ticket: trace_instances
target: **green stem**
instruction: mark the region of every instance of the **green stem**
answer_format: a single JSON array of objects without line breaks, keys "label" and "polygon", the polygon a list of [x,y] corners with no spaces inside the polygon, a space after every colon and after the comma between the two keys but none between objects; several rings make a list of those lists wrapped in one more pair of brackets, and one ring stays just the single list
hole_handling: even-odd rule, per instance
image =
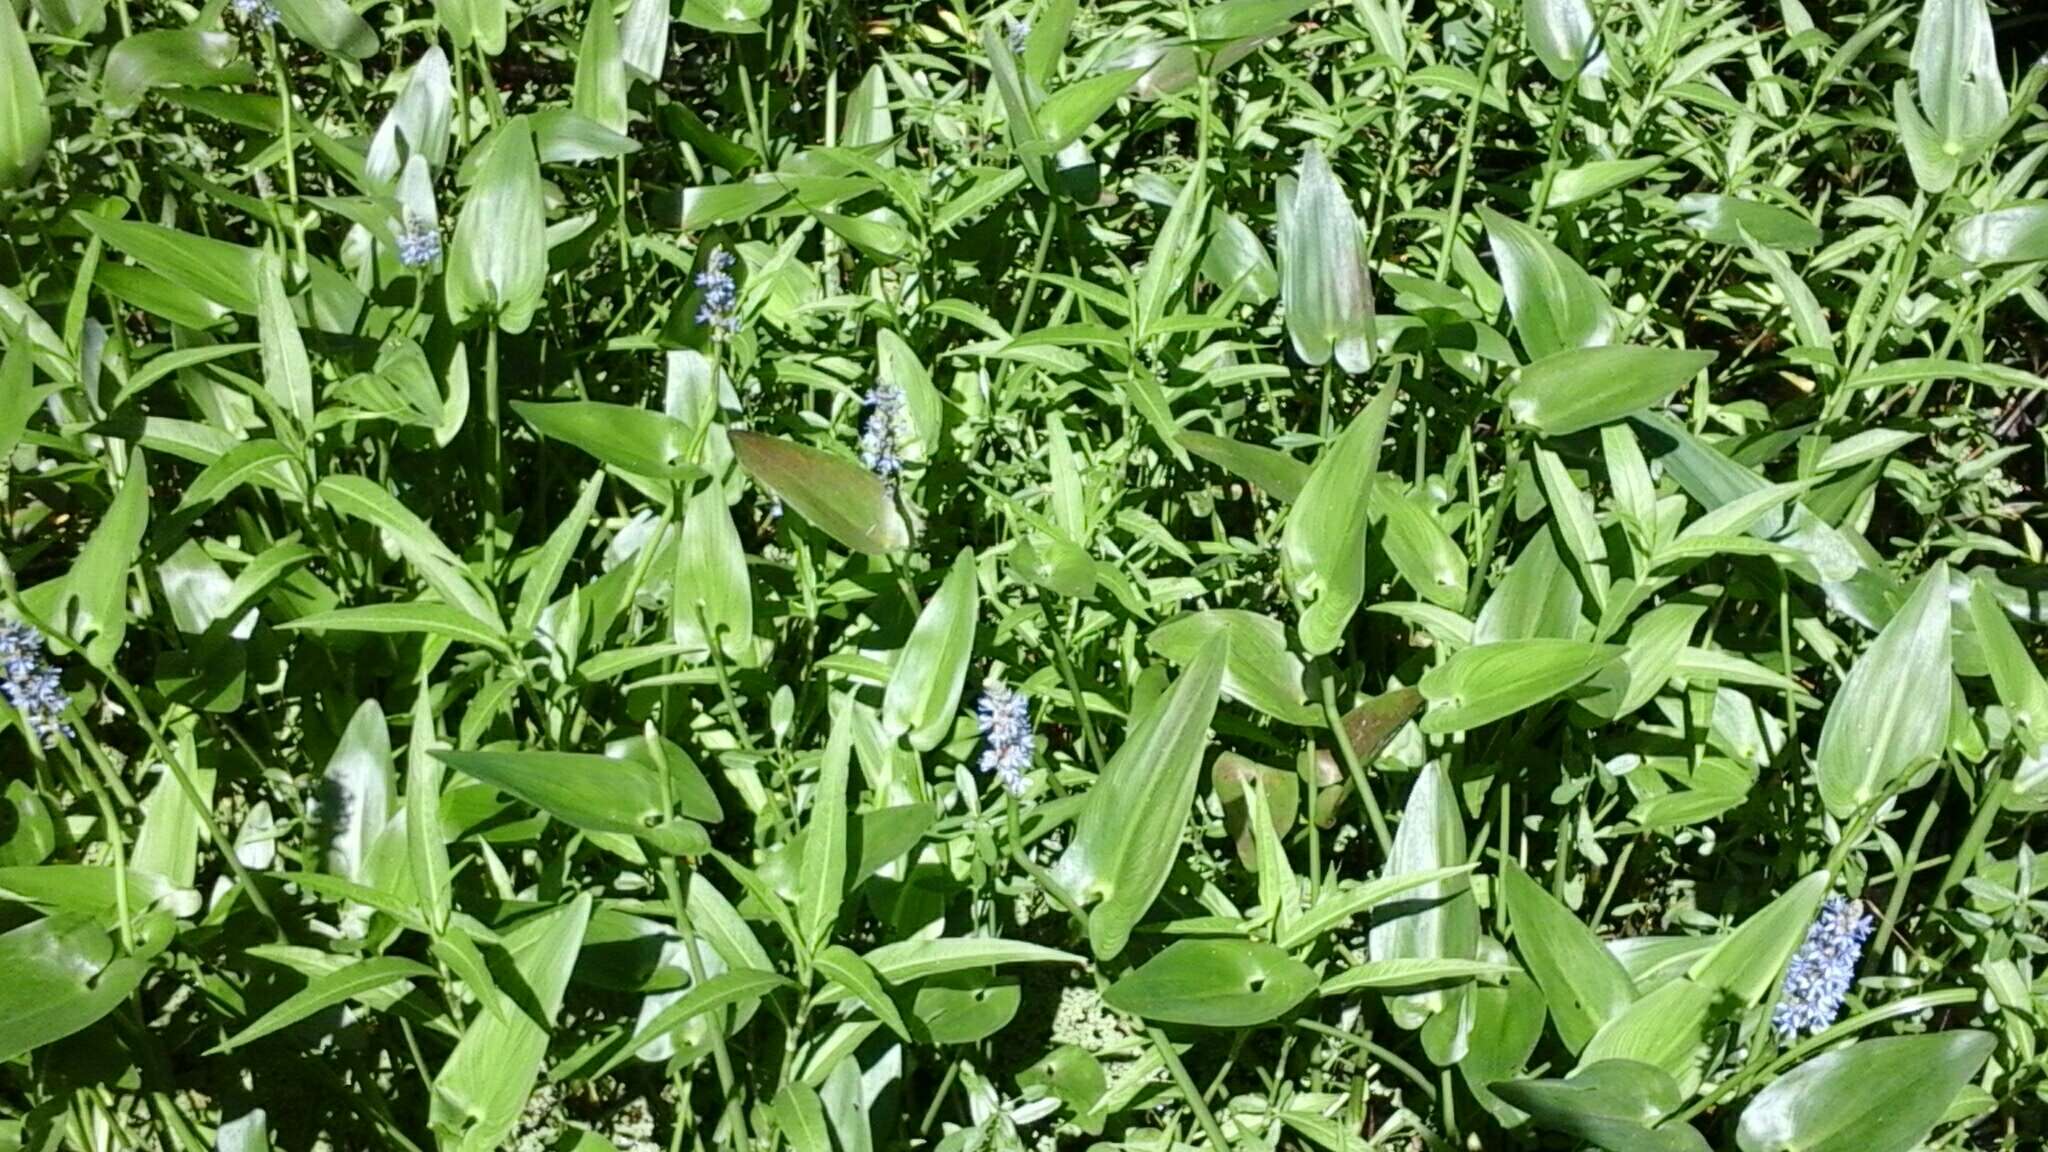
[{"label": "green stem", "polygon": [[1993,768],[1994,776],[1976,806],[1975,813],[1963,841],[1957,849],[1944,872],[1935,896],[1935,908],[1948,908],[1949,893],[1967,878],[1984,848],[1993,824],[2012,788],[2011,776],[2001,764]]},{"label": "green stem", "polygon": [[1901,865],[1896,871],[1894,884],[1878,932],[1870,949],[1870,955],[1881,956],[1888,944],[1902,910],[1924,843],[1940,811],[1941,802],[1949,786],[1950,776],[1944,772],[1936,796],[1924,808]]},{"label": "green stem", "polygon": [[1327,661],[1322,661],[1320,688],[1323,711],[1340,759],[1360,796],[1382,854],[1391,857],[1392,841],[1375,793],[1371,788],[1358,754],[1349,737],[1337,699],[1335,679]]},{"label": "green stem", "polygon": [[1108,760],[1096,735],[1079,676],[1066,640],[1065,630],[1056,619],[1048,602],[1041,593],[1038,601],[1054,651],[1056,660],[1079,718],[1083,739],[1092,763],[1098,775],[1105,771]]},{"label": "green stem", "polygon": [[487,489],[484,495],[484,556],[487,581],[492,587],[496,586],[497,527],[502,508],[503,479],[501,453],[501,418],[498,367],[498,328],[494,319],[487,330],[484,372],[485,423],[483,432]]},{"label": "green stem", "polygon": [[1483,53],[1477,77],[1477,83],[1460,125],[1457,145],[1458,160],[1450,204],[1443,226],[1443,237],[1438,256],[1436,274],[1439,281],[1446,275],[1451,265],[1466,188],[1470,175],[1473,138],[1500,40],[1500,20],[1496,15]]},{"label": "green stem", "polygon": [[1189,1105],[1204,1132],[1217,1152],[1230,1152],[1231,1147],[1198,1087],[1190,1076],[1162,1030],[1155,1026],[1148,1026],[1145,1031],[1173,1078],[1181,1094]]}]

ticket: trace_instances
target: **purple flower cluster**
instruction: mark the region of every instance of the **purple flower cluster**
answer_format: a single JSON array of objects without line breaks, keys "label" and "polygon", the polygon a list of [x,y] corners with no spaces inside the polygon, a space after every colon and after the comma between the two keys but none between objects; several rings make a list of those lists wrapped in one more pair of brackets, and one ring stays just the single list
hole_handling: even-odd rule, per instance
[{"label": "purple flower cluster", "polygon": [[737,299],[737,286],[729,271],[736,258],[729,249],[718,248],[708,256],[704,270],[697,274],[694,283],[704,294],[696,315],[697,323],[712,327],[714,339],[725,339],[738,330]]},{"label": "purple flower cluster", "polygon": [[1835,1021],[1854,982],[1863,947],[1874,927],[1874,920],[1861,903],[1830,895],[1793,958],[1787,972],[1783,992],[1773,1014],[1773,1026],[1783,1040],[1790,1041],[1802,1034],[1821,1034]]},{"label": "purple flower cluster", "polygon": [[62,718],[71,703],[61,686],[59,674],[45,659],[45,639],[35,627],[10,620],[0,620],[0,672],[4,672],[4,682],[0,682],[0,692],[21,717],[26,727],[47,747],[54,745],[59,734],[69,738],[74,732]]},{"label": "purple flower cluster", "polygon": [[979,763],[982,771],[996,776],[1013,795],[1023,794],[1027,786],[1025,775],[1031,767],[1033,754],[1032,733],[1028,696],[992,680],[985,686],[977,707],[977,721],[985,742]]},{"label": "purple flower cluster", "polygon": [[396,244],[401,265],[410,269],[424,268],[438,260],[442,253],[442,239],[438,229],[422,221],[408,218],[403,230],[397,237]]}]

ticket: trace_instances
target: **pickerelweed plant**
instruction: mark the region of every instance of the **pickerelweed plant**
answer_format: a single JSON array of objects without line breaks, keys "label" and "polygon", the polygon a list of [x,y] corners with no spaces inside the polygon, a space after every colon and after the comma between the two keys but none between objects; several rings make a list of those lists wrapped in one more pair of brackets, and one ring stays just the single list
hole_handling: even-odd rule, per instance
[{"label": "pickerelweed plant", "polygon": [[35,0],[0,7],[0,1152],[682,1152],[936,1151],[2033,1152],[2048,1130],[2045,622],[2048,156],[2040,5],[2011,0],[878,0],[458,2]]}]

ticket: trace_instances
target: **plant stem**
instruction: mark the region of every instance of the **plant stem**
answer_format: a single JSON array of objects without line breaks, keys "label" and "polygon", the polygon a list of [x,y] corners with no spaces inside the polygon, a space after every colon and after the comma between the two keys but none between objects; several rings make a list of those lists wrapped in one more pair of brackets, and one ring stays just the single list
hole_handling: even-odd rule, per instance
[{"label": "plant stem", "polygon": [[1055,654],[1055,658],[1078,716],[1086,749],[1098,775],[1105,771],[1108,760],[1096,735],[1079,676],[1068,646],[1064,629],[1056,619],[1047,600],[1041,593],[1037,598]]},{"label": "plant stem", "polygon": [[1325,659],[1322,663],[1320,679],[1321,700],[1325,717],[1339,756],[1360,796],[1383,856],[1392,856],[1392,841],[1376,796],[1371,788],[1358,754],[1349,737],[1338,702],[1334,675]]},{"label": "plant stem", "polygon": [[1156,1026],[1148,1026],[1146,1030],[1148,1036],[1204,1132],[1217,1152],[1230,1152],[1231,1147],[1198,1087],[1190,1076],[1162,1030]]}]

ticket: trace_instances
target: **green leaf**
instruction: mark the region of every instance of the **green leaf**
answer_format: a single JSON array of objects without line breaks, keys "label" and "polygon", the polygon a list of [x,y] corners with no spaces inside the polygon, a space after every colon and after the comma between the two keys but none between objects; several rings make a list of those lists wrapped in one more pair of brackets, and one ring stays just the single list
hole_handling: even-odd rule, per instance
[{"label": "green leaf", "polygon": [[1055,153],[1076,140],[1120,99],[1147,69],[1137,68],[1104,73],[1078,80],[1065,86],[1041,103],[1036,110],[1036,120],[1041,136],[1029,145],[1030,150],[1046,154]]},{"label": "green leaf", "polygon": [[629,89],[618,24],[611,0],[591,0],[585,15],[571,93],[571,105],[575,112],[615,132],[624,133],[629,125],[628,93]]},{"label": "green leaf", "polygon": [[1212,42],[1231,41],[1246,37],[1270,35],[1284,31],[1297,16],[1312,5],[1312,0],[1216,0],[1195,9],[1191,33],[1197,41]]},{"label": "green leaf", "polygon": [[1162,890],[1181,847],[1227,662],[1227,640],[1214,636],[1155,705],[1136,722],[1087,795],[1071,843],[1052,869],[1055,882],[1081,902],[1095,904],[1088,916],[1089,944],[1099,959],[1110,959],[1122,951],[1133,929]]},{"label": "green leaf", "polygon": [[[1480,915],[1466,874],[1445,872],[1466,864],[1467,841],[1457,795],[1443,762],[1434,761],[1420,772],[1412,785],[1384,872],[1385,880],[1428,874],[1443,876],[1415,889],[1408,898],[1379,908],[1369,938],[1369,955],[1376,961],[1417,960],[1470,960],[1476,957]],[[1388,1000],[1388,1013],[1400,1027],[1413,1029],[1454,1003],[1454,993],[1432,990]]]},{"label": "green leaf", "polygon": [[381,705],[374,698],[363,701],[352,715],[323,771],[317,805],[317,828],[326,872],[357,883],[368,883],[364,872],[375,843],[394,808],[389,732]]},{"label": "green leaf", "polygon": [[1537,638],[1481,644],[1461,650],[1425,673],[1418,686],[1429,707],[1420,724],[1425,733],[1437,734],[1468,730],[1507,717],[1558,695],[1587,680],[1621,654],[1619,648],[1572,640]]},{"label": "green leaf", "polygon": [[527,571],[513,618],[513,630],[520,635],[531,633],[555,593],[574,558],[584,530],[595,510],[597,500],[602,490],[604,473],[600,470],[586,480],[571,511],[558,522]]},{"label": "green leaf", "polygon": [[1713,352],[1630,346],[1575,348],[1548,356],[1521,369],[1504,394],[1507,411],[1514,420],[1546,436],[1562,436],[1605,424],[1658,404],[1716,360]]},{"label": "green leaf", "polygon": [[[120,118],[134,111],[142,96],[153,89],[179,87],[216,87],[251,83],[257,78],[254,66],[242,56],[236,35],[229,33],[196,26],[148,31],[125,37],[108,52],[101,75],[100,96],[109,115]],[[248,313],[254,308],[235,308]]]},{"label": "green leaf", "polygon": [[1727,935],[1688,970],[1687,976],[1698,985],[1714,990],[1745,1007],[1753,1007],[1769,994],[1783,969],[1804,939],[1830,883],[1825,870],[1809,874]]},{"label": "green leaf", "polygon": [[525,919],[504,935],[504,945],[540,1019],[519,1011],[501,1015],[482,1011],[473,1017],[433,1082],[429,1115],[432,1126],[444,1135],[444,1152],[496,1152],[514,1129],[546,1055],[550,1030],[558,1013],[589,922],[592,897],[584,892],[566,904]]},{"label": "green leaf", "polygon": [[450,861],[443,830],[441,798],[443,775],[443,763],[432,754],[440,744],[436,738],[432,694],[423,677],[411,719],[412,727],[408,744],[405,788],[407,849],[413,883],[423,916],[436,935],[448,932],[452,910]]},{"label": "green leaf", "polygon": [[240,314],[255,315],[259,309],[259,285],[264,275],[265,256],[260,250],[151,224],[113,219],[77,212],[72,217],[104,243],[181,288]]},{"label": "green leaf", "polygon": [[772,1106],[777,1128],[795,1152],[832,1152],[832,1144],[822,1103],[816,1091],[798,1079],[785,1085],[777,1092]]},{"label": "green leaf", "polygon": [[1799,214],[1782,207],[1726,195],[1695,193],[1680,198],[1677,208],[1686,217],[1685,225],[1705,240],[1722,245],[1741,246],[1750,240],[1767,250],[1804,251],[1822,244],[1823,232]]},{"label": "green leaf", "polygon": [[2048,685],[1986,579],[1973,579],[1968,604],[1968,618],[1999,699],[2015,723],[2037,747],[2048,735]]},{"label": "green leaf", "polygon": [[1023,963],[1084,964],[1084,957],[1029,942],[987,937],[939,937],[906,939],[879,945],[862,957],[882,980],[898,985],[949,973]]},{"label": "green leaf", "polygon": [[1736,1140],[1743,1152],[1906,1152],[1920,1145],[1993,1052],[1997,1041],[1989,1033],[1968,1030],[1865,1040],[1826,1053],[1781,1075],[1756,1095],[1742,1113]]},{"label": "green leaf", "polygon": [[1963,220],[1950,232],[1949,247],[1959,257],[1981,267],[2048,260],[2048,203],[2032,202],[1974,215]]},{"label": "green leaf", "polygon": [[685,505],[676,550],[671,600],[674,615],[672,635],[676,642],[708,652],[715,642],[727,657],[744,666],[754,665],[754,605],[746,555],[721,483],[713,479],[703,482]]},{"label": "green leaf", "polygon": [[1534,1124],[1578,1138],[1606,1152],[1710,1152],[1711,1146],[1688,1124],[1654,1127],[1661,1118],[1681,1105],[1682,1094],[1671,1078],[1651,1066],[1617,1059],[1588,1067],[1563,1080],[1532,1080],[1495,1083],[1491,1089],[1504,1100],[1529,1114]]},{"label": "green leaf", "polygon": [[833,944],[820,951],[813,961],[814,966],[828,978],[859,1000],[876,1018],[907,1042],[913,1038],[896,1007],[873,970],[859,955],[841,945]]},{"label": "green leaf", "polygon": [[1707,1033],[1719,1008],[1720,991],[1680,977],[1652,989],[1599,1029],[1579,1055],[1582,1068],[1613,1060],[1628,1060],[1654,1066],[1673,1078],[1683,1094],[1688,1096],[1698,1089],[1711,1054]]},{"label": "green leaf", "polygon": [[1453,881],[1470,873],[1473,865],[1459,864],[1438,868],[1406,872],[1348,886],[1341,889],[1327,890],[1299,916],[1277,940],[1282,947],[1292,950],[1314,941],[1360,915],[1415,889]]},{"label": "green leaf", "polygon": [[1223,1028],[1250,1028],[1273,1021],[1289,1012],[1316,990],[1316,976],[1306,965],[1270,943],[1240,940],[1179,940],[1116,981],[1102,996],[1111,1007],[1152,1021]]},{"label": "green leaf", "polygon": [[1283,452],[1201,432],[1183,431],[1176,436],[1178,443],[1188,451],[1237,475],[1283,503],[1293,502],[1305,488],[1311,475],[1311,468]]},{"label": "green leaf", "polygon": [[[489,317],[505,333],[525,332],[540,304],[549,267],[542,180],[530,122],[519,116],[497,130],[478,148],[477,175],[461,205],[446,262],[445,289],[449,318],[460,326],[475,316]],[[498,0],[467,0],[482,5],[496,4]]]},{"label": "green leaf", "polygon": [[294,454],[274,439],[254,439],[242,443],[206,467],[186,489],[176,510],[180,512],[208,505],[223,499],[247,483],[255,483],[302,498],[296,474],[290,468]]},{"label": "green leaf", "polygon": [[1603,287],[1537,229],[1481,208],[1491,248],[1523,347],[1532,361],[1577,348],[1608,344],[1614,338],[1617,324]]},{"label": "green leaf", "polygon": [[1217,635],[1226,638],[1228,654],[1222,684],[1222,694],[1275,719],[1305,727],[1321,726],[1321,710],[1310,706],[1305,686],[1306,671],[1300,659],[1288,649],[1284,625],[1270,617],[1239,609],[1218,609],[1183,614],[1152,632],[1146,646],[1170,662],[1184,666],[1193,662]]},{"label": "green leaf", "polygon": [[668,413],[630,406],[592,401],[543,403],[512,401],[514,411],[544,437],[572,445],[613,468],[652,480],[670,482],[685,479],[695,473],[694,449],[699,438],[696,430]]},{"label": "green leaf", "polygon": [[1363,990],[1386,992],[1453,986],[1475,980],[1499,981],[1515,970],[1512,965],[1474,959],[1430,958],[1396,958],[1366,961],[1346,968],[1323,982],[1319,990],[1321,995],[1328,996]]},{"label": "green leaf", "polygon": [[37,173],[50,139],[50,121],[43,85],[14,7],[6,4],[6,12],[0,12],[0,188],[25,188]]},{"label": "green leaf", "polygon": [[1947,742],[1952,669],[1949,579],[1946,564],[1937,564],[1849,671],[1824,720],[1815,755],[1822,798],[1836,819],[1845,819],[1887,793],[1906,773],[1939,757]]},{"label": "green leaf", "polygon": [[1281,538],[1281,569],[1300,613],[1297,625],[1303,648],[1311,655],[1321,655],[1337,649],[1364,594],[1365,539],[1372,487],[1397,390],[1386,385],[1319,458],[1308,481],[1288,511]]},{"label": "green leaf", "polygon": [[909,547],[909,531],[879,478],[850,461],[787,440],[738,430],[729,433],[735,456],[749,476],[829,536],[851,550],[870,555],[885,555]]},{"label": "green leaf", "polygon": [[589,1076],[594,1079],[603,1076],[652,1041],[677,1029],[698,1016],[745,1001],[757,999],[781,988],[793,986],[789,980],[775,973],[742,968],[724,972],[706,979],[672,1002],[635,1030],[630,1040]]},{"label": "green leaf", "polygon": [[401,982],[435,978],[434,970],[416,962],[396,957],[378,956],[357,961],[337,970],[315,978],[304,988],[231,1037],[208,1051],[208,1056],[225,1053],[272,1034],[311,1016],[352,999]]},{"label": "green leaf", "polygon": [[1991,141],[2007,116],[2008,100],[1998,61],[1999,52],[1985,0],[1929,0],[1922,7],[1910,58],[1920,105],[1943,153],[1964,162]]},{"label": "green leaf", "polygon": [[1502,865],[1502,891],[1514,935],[1514,943],[1529,971],[1543,991],[1561,1039],[1573,1053],[1581,1050],[1602,1026],[1620,1016],[1637,997],[1636,989],[1626,972],[1591,931],[1559,901],[1532,879],[1511,859]]},{"label": "green leaf", "polygon": [[0,970],[8,974],[0,986],[0,1064],[83,1030],[122,1004],[149,970],[145,961],[130,958],[114,959],[114,944],[100,927],[86,919],[69,913],[31,921],[0,935]]},{"label": "green leaf", "polygon": [[1311,366],[1324,366],[1334,357],[1345,372],[1356,375],[1369,369],[1374,355],[1375,313],[1361,227],[1349,198],[1316,145],[1304,148],[1297,178],[1283,177],[1279,186],[1278,229],[1282,299],[1288,332],[1296,354]]},{"label": "green leaf", "polygon": [[431,755],[455,769],[511,795],[571,825],[588,831],[638,837],[663,852],[700,857],[710,850],[704,830],[691,820],[672,818],[662,805],[663,793],[657,772],[644,762],[595,754],[546,751],[470,751],[436,750]]},{"label": "green leaf", "polygon": [[1523,6],[1525,32],[1531,49],[1553,78],[1561,82],[1574,79],[1584,71],[1590,71],[1589,64],[1605,54],[1600,41],[1600,29],[1587,0],[1529,0]]},{"label": "green leaf", "polygon": [[60,624],[74,641],[83,641],[90,658],[97,663],[110,663],[119,652],[127,629],[130,570],[138,556],[149,520],[148,475],[145,455],[138,449],[130,449],[120,486],[102,519],[97,523],[64,579],[65,607],[60,610]]},{"label": "green leaf", "polygon": [[962,549],[938,591],[923,610],[893,668],[883,702],[882,726],[893,738],[907,738],[911,747],[921,752],[931,752],[946,740],[956,718],[973,651],[980,605],[973,549]]},{"label": "green leaf", "polygon": [[433,635],[507,653],[511,652],[501,633],[457,607],[432,601],[417,601],[405,603],[374,604],[315,613],[284,623],[283,628],[293,630]]},{"label": "green leaf", "polygon": [[293,35],[314,45],[324,52],[350,60],[362,60],[375,54],[379,46],[377,34],[344,0],[276,0],[281,23]]},{"label": "green leaf", "polygon": [[828,944],[840,912],[846,884],[849,849],[847,792],[853,735],[850,701],[843,700],[833,708],[830,730],[804,831],[805,843],[798,885],[796,923],[809,950],[815,954]]},{"label": "green leaf", "polygon": [[1381,545],[1410,587],[1424,599],[1451,611],[1461,611],[1467,596],[1468,568],[1466,556],[1443,528],[1431,510],[1422,506],[1416,494],[1408,493],[1384,479],[1373,486],[1372,507],[1385,521]]}]

